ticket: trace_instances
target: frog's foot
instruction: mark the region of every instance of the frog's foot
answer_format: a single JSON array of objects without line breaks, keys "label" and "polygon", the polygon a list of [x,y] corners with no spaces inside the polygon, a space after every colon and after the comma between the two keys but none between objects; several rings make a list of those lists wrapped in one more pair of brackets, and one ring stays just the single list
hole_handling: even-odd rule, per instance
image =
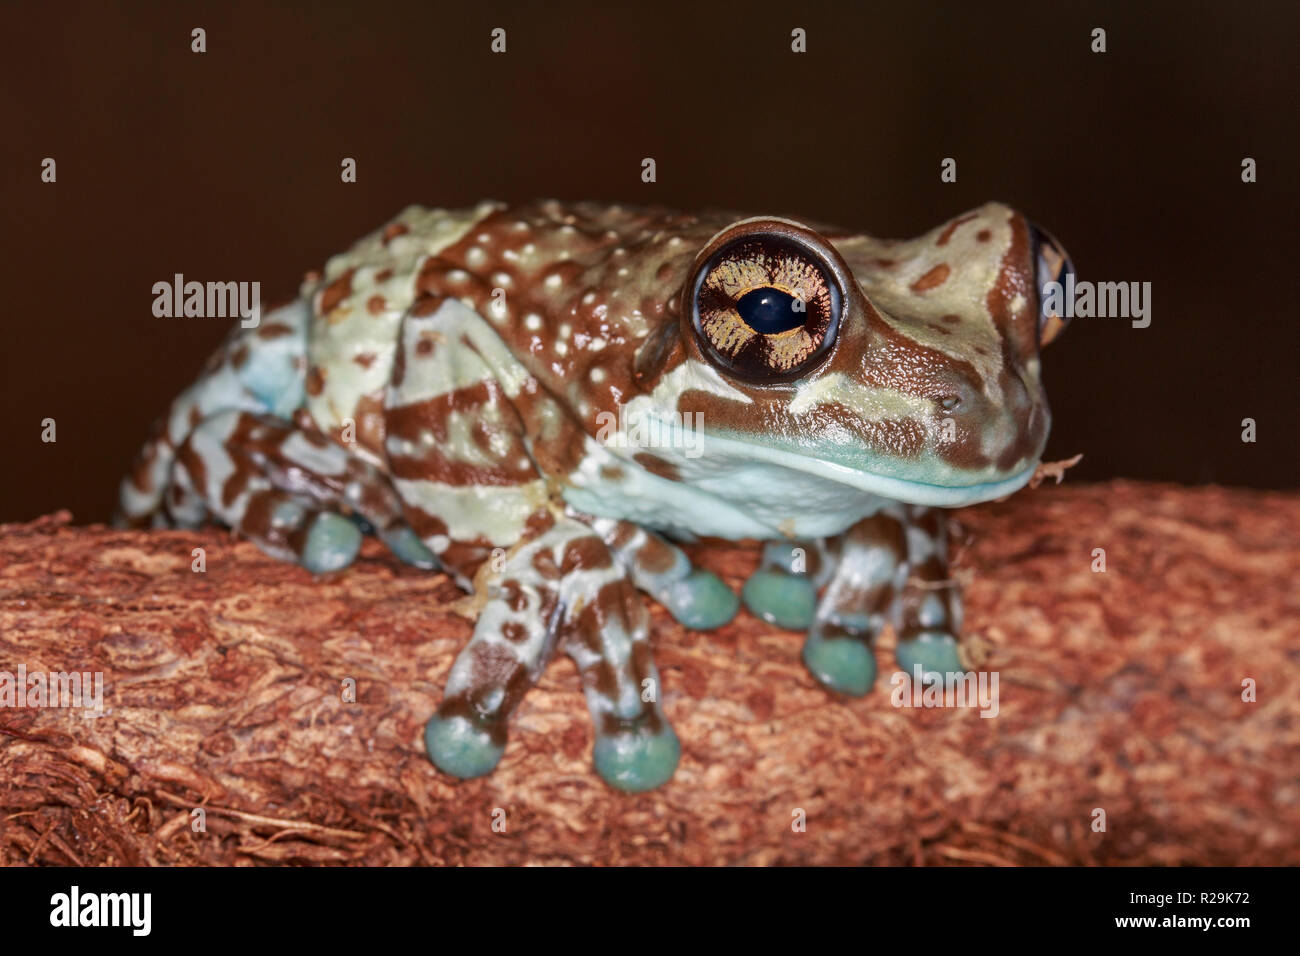
[{"label": "frog's foot", "polygon": [[709,571],[695,568],[682,550],[658,535],[630,522],[596,518],[590,520],[591,526],[603,539],[637,587],[649,594],[666,607],[681,624],[692,629],[707,630],[722,626],[733,618],[739,607],[739,598],[717,575]]},{"label": "frog's foot", "polygon": [[578,665],[596,731],[594,762],[598,773],[614,788],[633,791],[657,787],[672,777],[681,749],[659,706],[659,680],[648,645],[648,614],[626,570],[618,564],[607,545],[586,525],[565,517],[543,534],[512,549],[488,585],[488,596],[471,640],[452,667],[442,705],[426,727],[425,740],[430,757],[441,770],[459,777],[480,776],[495,767],[504,752],[509,715],[536,680],[560,642]]},{"label": "frog's foot", "polygon": [[210,514],[276,557],[297,562],[319,574],[344,568],[356,557],[363,535],[362,523],[380,537],[400,559],[423,568],[438,568],[437,560],[402,518],[401,504],[386,477],[367,462],[316,432],[304,430],[283,419],[230,409],[202,419],[178,449],[167,499],[167,511],[179,525],[197,525]]},{"label": "frog's foot", "polygon": [[748,579],[742,591],[744,603],[751,613],[770,624],[789,630],[807,630],[813,625],[817,609],[817,592],[826,582],[834,566],[833,556],[822,541],[795,542],[773,541],[766,544],[759,569]]},{"label": "frog's foot", "polygon": [[892,619],[900,636],[896,656],[899,666],[911,675],[919,664],[924,681],[961,668],[955,636],[960,629],[960,601],[948,574],[945,528],[941,514],[930,509],[910,508],[864,519],[843,534],[823,542],[800,544],[773,542],[765,547],[762,565],[743,588],[745,603],[756,616],[783,628],[808,630],[802,658],[815,679],[830,689],[853,696],[865,694],[875,682],[877,670],[872,644]]},{"label": "frog's foot", "polygon": [[569,615],[565,647],[579,669],[596,733],[593,755],[596,770],[610,786],[627,791],[644,791],[660,786],[672,777],[680,756],[680,743],[660,708],[661,686],[648,641],[649,615],[639,594],[624,570],[611,562],[605,564],[593,550],[581,556],[583,574],[566,576],[566,605],[577,610]]},{"label": "frog's foot", "polygon": [[900,669],[913,676],[919,664],[923,682],[942,679],[945,675],[964,671],[958,648],[962,609],[958,587],[949,574],[946,520],[942,512],[933,509],[910,508],[906,531],[909,575],[897,608],[899,641],[895,656]]}]

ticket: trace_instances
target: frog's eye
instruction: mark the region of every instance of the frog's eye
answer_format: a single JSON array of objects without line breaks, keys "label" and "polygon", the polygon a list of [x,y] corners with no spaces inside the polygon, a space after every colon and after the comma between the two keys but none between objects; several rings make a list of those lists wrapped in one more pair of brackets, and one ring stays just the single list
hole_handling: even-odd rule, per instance
[{"label": "frog's eye", "polygon": [[[1039,343],[1040,347],[1048,344],[1060,335],[1068,325],[1069,319],[1048,308],[1049,297],[1047,290],[1048,283],[1058,283],[1063,287],[1067,275],[1074,276],[1074,267],[1063,247],[1049,234],[1031,223],[1030,230],[1040,305],[1039,326]],[[1065,293],[1062,287],[1055,298],[1056,302],[1063,302]]]},{"label": "frog's eye", "polygon": [[795,378],[820,364],[834,344],[844,298],[830,266],[818,251],[789,235],[751,232],[721,245],[698,269],[692,291],[692,320],[697,339],[706,355],[717,365],[733,375],[759,383],[778,382]]}]

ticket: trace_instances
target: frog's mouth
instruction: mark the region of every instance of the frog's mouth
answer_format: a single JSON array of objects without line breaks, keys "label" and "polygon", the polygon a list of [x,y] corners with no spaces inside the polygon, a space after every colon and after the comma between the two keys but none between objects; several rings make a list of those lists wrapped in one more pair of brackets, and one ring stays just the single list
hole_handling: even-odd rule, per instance
[{"label": "frog's mouth", "polygon": [[851,464],[793,449],[755,444],[714,432],[705,432],[706,455],[725,457],[736,462],[759,462],[809,475],[836,484],[902,503],[949,508],[967,506],[1008,496],[1027,484],[1037,469],[1038,459],[1032,460],[1021,469],[1009,474],[994,472],[979,474],[966,473],[932,456],[906,464],[907,475],[882,473],[888,470],[900,471],[899,462],[874,462],[866,454],[847,456]]}]

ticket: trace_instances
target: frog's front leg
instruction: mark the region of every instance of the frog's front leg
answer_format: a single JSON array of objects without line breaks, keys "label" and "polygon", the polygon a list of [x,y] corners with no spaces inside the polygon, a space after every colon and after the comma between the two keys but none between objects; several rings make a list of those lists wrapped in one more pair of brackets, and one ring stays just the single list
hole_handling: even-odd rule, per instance
[{"label": "frog's front leg", "polygon": [[842,534],[822,541],[796,543],[772,542],[765,548],[763,565],[745,585],[744,600],[754,614],[781,627],[809,631],[802,657],[812,674],[828,688],[854,696],[865,694],[874,682],[877,670],[871,644],[892,621],[900,637],[896,654],[899,666],[910,673],[920,663],[925,678],[962,669],[955,644],[960,621],[959,595],[948,575],[946,530],[942,514],[931,509],[901,508],[867,517]]},{"label": "frog's front leg", "polygon": [[426,727],[426,748],[433,762],[445,772],[467,779],[492,771],[504,752],[510,714],[540,675],[557,647],[562,647],[577,663],[595,730],[594,763],[601,776],[613,787],[633,791],[655,788],[670,779],[680,756],[680,743],[661,712],[659,679],[648,644],[648,615],[632,581],[601,538],[587,525],[567,516],[543,534],[514,548],[487,583],[487,599],[471,640],[452,667],[442,705]]},{"label": "frog's front leg", "polygon": [[722,626],[733,618],[739,607],[739,598],[716,574],[693,566],[685,552],[658,534],[631,522],[605,518],[590,518],[590,525],[603,539],[629,574],[634,584],[666,607],[680,623],[692,629],[709,630]]},{"label": "frog's front leg", "polygon": [[906,513],[905,531],[908,548],[908,579],[896,607],[898,638],[896,657],[900,668],[912,675],[916,664],[921,666],[925,679],[964,670],[957,647],[962,621],[962,610],[959,588],[950,573],[946,512],[938,509],[909,506]]}]

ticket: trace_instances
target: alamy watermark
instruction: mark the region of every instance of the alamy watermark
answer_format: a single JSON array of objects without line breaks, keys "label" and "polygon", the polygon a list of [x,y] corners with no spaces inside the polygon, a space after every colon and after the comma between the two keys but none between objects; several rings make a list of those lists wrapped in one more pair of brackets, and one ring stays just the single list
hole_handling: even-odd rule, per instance
[{"label": "alamy watermark", "polygon": [[96,714],[103,714],[104,672],[58,672],[28,671],[25,664],[20,664],[16,672],[0,671],[0,708],[60,708],[79,709]]},{"label": "alamy watermark", "polygon": [[183,274],[176,273],[171,282],[158,281],[151,287],[154,295],[153,314],[157,317],[178,317],[239,318],[242,328],[256,328],[260,322],[260,282],[211,282],[185,281]]},{"label": "alamy watermark", "polygon": [[698,458],[703,452],[703,412],[672,414],[668,420],[641,414],[630,420],[626,403],[619,403],[618,412],[602,411],[596,417],[598,427],[596,437],[602,444],[617,447],[652,448],[681,448],[686,458]]},{"label": "alamy watermark", "polygon": [[993,718],[999,714],[999,672],[948,672],[941,677],[927,677],[920,664],[915,664],[911,674],[905,671],[896,671],[891,678],[891,704],[898,708],[979,708],[980,718]]},{"label": "alamy watermark", "polygon": [[1064,284],[1054,281],[1044,284],[1042,305],[1045,312],[1053,313],[1066,319],[1095,317],[1102,318],[1111,317],[1130,318],[1133,328],[1147,328],[1151,321],[1151,282],[1104,282],[1076,281],[1074,273],[1066,273]]}]

